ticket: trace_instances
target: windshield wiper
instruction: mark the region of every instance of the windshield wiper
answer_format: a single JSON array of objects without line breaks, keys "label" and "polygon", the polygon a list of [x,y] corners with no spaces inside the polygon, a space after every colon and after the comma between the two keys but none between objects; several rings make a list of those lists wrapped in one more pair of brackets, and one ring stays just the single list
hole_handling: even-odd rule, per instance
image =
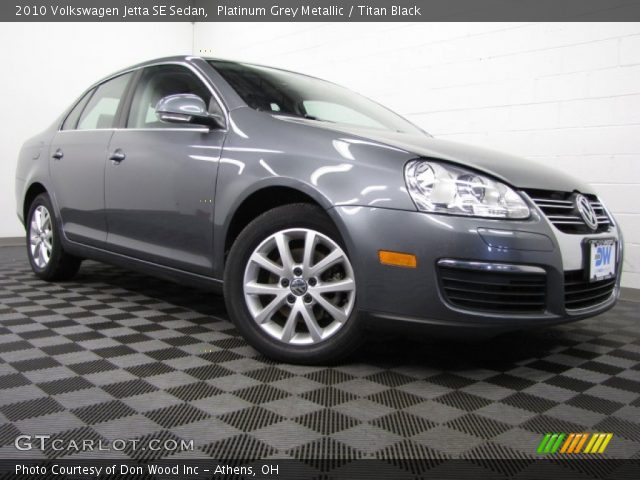
[{"label": "windshield wiper", "polygon": [[335,123],[328,120],[321,119],[317,117],[306,114],[299,114],[291,112],[268,111],[268,113],[275,115],[285,116],[297,118],[301,118],[311,120],[326,122]]}]

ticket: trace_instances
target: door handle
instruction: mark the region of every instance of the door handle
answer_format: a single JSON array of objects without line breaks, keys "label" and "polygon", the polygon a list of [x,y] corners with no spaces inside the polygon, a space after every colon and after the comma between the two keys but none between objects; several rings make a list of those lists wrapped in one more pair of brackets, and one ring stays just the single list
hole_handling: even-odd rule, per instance
[{"label": "door handle", "polygon": [[64,155],[62,150],[59,148],[52,154],[52,158],[56,160],[58,160],[62,159]]},{"label": "door handle", "polygon": [[124,160],[125,160],[126,156],[124,152],[120,149],[115,149],[117,150],[113,151],[109,158],[114,164],[118,164]]}]

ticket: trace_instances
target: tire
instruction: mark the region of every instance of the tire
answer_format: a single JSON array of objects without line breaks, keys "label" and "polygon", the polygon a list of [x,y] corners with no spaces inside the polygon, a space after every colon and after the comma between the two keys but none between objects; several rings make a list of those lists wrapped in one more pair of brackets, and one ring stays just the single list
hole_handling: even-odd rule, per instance
[{"label": "tire", "polygon": [[[308,204],[292,204],[272,209],[254,219],[237,237],[228,256],[224,278],[224,293],[228,312],[235,325],[249,343],[264,355],[283,362],[303,364],[332,364],[352,353],[360,344],[363,336],[357,315],[355,275],[342,240],[336,228],[321,208]],[[291,261],[283,261],[282,251]]]},{"label": "tire", "polygon": [[80,267],[81,260],[65,252],[61,242],[61,229],[50,200],[48,194],[42,193],[35,198],[30,206],[26,221],[27,235],[26,243],[29,262],[34,273],[40,278],[47,281],[67,280],[75,276]]}]

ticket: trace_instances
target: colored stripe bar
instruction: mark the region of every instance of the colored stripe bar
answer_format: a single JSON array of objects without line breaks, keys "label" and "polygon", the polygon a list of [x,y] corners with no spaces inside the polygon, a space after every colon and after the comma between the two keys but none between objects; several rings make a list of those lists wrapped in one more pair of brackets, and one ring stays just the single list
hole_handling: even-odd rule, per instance
[{"label": "colored stripe bar", "polygon": [[561,454],[578,454],[582,453],[589,454],[603,454],[613,437],[613,433],[591,433],[583,432],[581,433],[545,433],[537,449],[537,454],[554,454],[557,452]]},{"label": "colored stripe bar", "polygon": [[597,434],[592,434],[592,435],[584,451],[584,453],[591,453],[592,448],[596,441],[598,436]]},{"label": "colored stripe bar", "polygon": [[551,436],[544,449],[544,453],[551,453],[551,450],[558,436],[557,432],[553,434],[551,434]]},{"label": "colored stripe bar", "polygon": [[545,434],[537,449],[537,454],[541,454],[545,453],[545,448],[552,435],[553,434],[548,433],[546,434]]},{"label": "colored stripe bar", "polygon": [[563,453],[562,454],[566,453],[567,450],[571,444],[575,436],[575,434],[573,433],[571,433],[566,440],[561,449],[559,453]]},{"label": "colored stripe bar", "polygon": [[600,454],[604,453],[604,452],[607,447],[613,436],[612,432],[604,435],[606,435],[606,436],[601,445],[600,448],[597,453],[601,453]]},{"label": "colored stripe bar", "polygon": [[562,442],[566,436],[567,435],[563,433],[559,433],[556,441],[550,451],[550,453],[556,453],[558,449],[559,449],[562,443]]},{"label": "colored stripe bar", "polygon": [[567,451],[568,454],[576,453],[575,451],[578,444],[582,438],[583,434],[579,433],[575,435],[574,439]]},{"label": "colored stripe bar", "polygon": [[600,434],[596,434],[598,438],[593,446],[591,452],[589,453],[597,453],[600,447],[606,436],[606,434],[598,433]]},{"label": "colored stripe bar", "polygon": [[582,448],[585,443],[587,439],[590,435],[587,433],[581,433],[582,436],[579,442],[574,451],[574,453],[578,454],[579,453],[581,452]]}]

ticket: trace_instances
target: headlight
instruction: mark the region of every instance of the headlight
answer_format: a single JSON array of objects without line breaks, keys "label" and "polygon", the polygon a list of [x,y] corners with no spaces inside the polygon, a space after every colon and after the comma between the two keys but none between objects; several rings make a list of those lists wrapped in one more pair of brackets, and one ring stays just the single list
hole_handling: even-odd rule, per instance
[{"label": "headlight", "polygon": [[521,219],[529,218],[530,213],[529,208],[521,197],[507,185],[471,171],[455,166],[443,163],[421,160],[415,160],[408,163],[405,168],[405,178],[408,190],[419,211],[496,218]]}]

